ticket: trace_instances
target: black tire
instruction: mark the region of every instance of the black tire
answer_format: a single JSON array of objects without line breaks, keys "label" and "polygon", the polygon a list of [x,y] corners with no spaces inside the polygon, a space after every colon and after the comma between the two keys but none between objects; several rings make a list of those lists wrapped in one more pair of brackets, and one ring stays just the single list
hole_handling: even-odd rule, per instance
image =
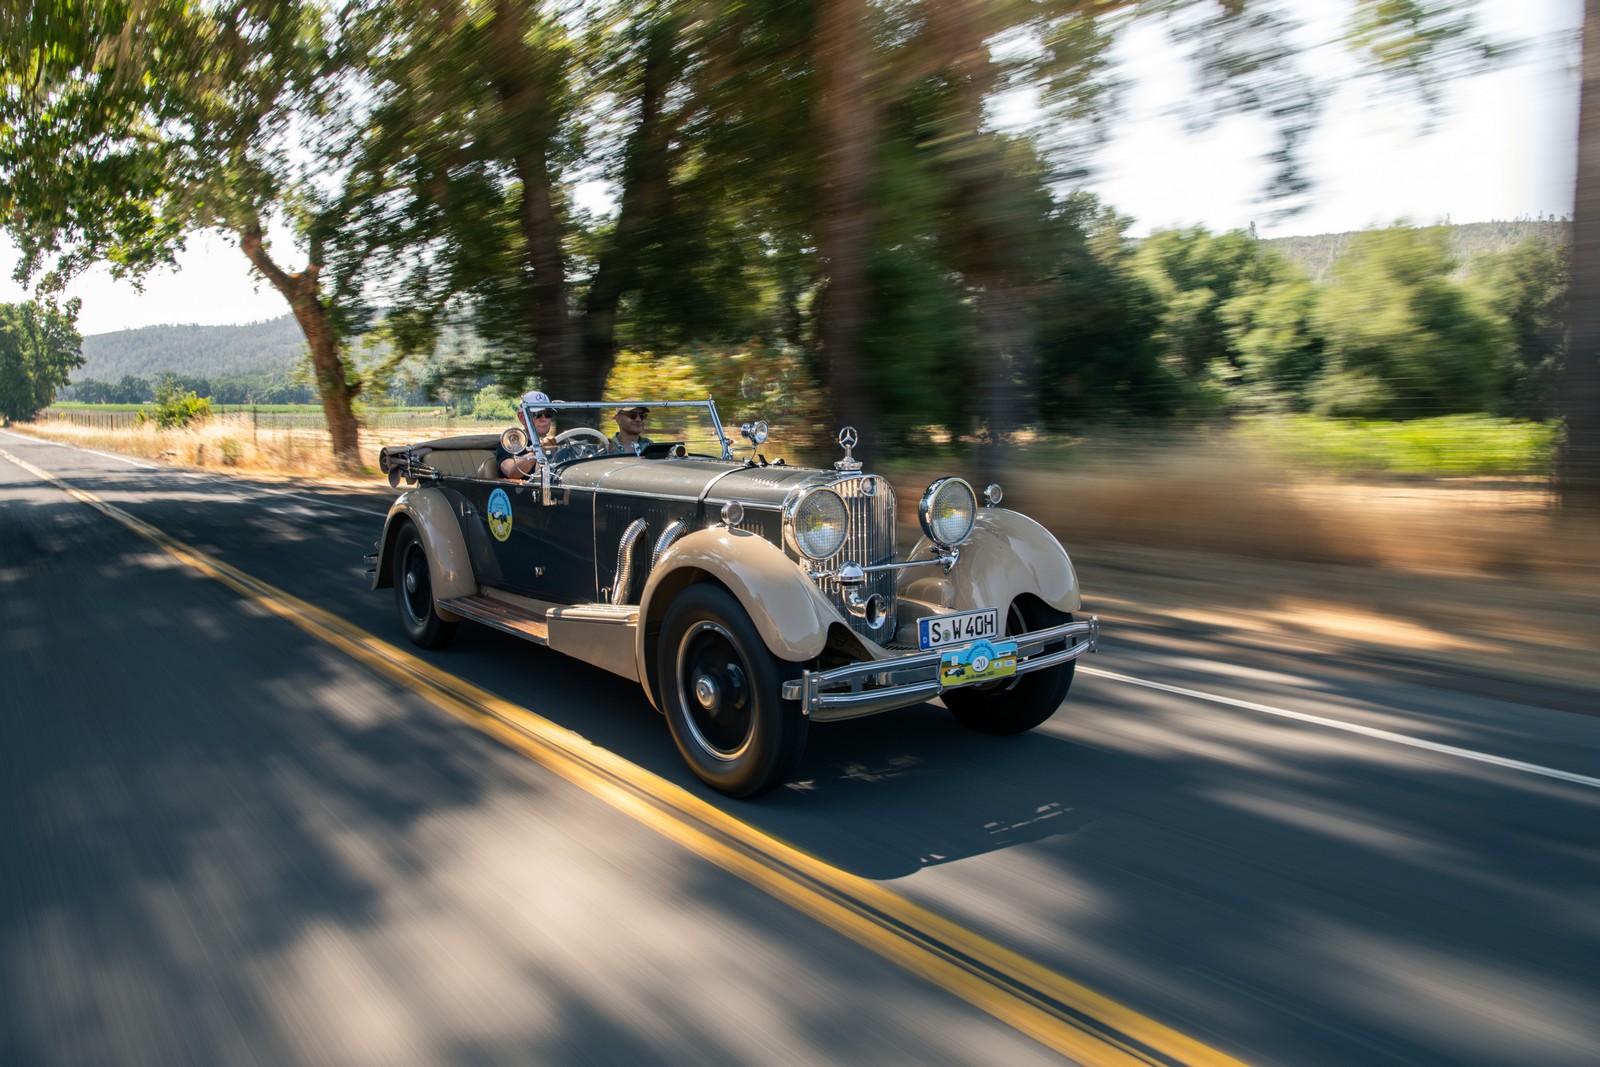
[{"label": "black tire", "polygon": [[398,614],[402,627],[412,642],[420,647],[434,649],[448,645],[455,635],[459,622],[441,620],[434,602],[431,585],[431,575],[426,549],[417,528],[407,521],[396,537],[393,560],[393,580]]},{"label": "black tire", "polygon": [[[1073,679],[1076,660],[1006,680],[947,690],[941,695],[944,704],[961,724],[976,731],[1001,736],[1010,736],[1028,731],[1047,721],[1064,702]],[[1061,625],[1072,621],[1071,614],[1058,611],[1037,600],[1013,602],[1007,614],[1005,633],[1010,635]],[[1063,642],[1047,646],[1046,652],[1058,651],[1067,645]]]},{"label": "black tire", "polygon": [[711,787],[732,797],[750,797],[772,789],[789,779],[804,748],[808,723],[797,702],[781,699],[782,682],[798,675],[798,669],[772,655],[736,597],[718,585],[702,583],[690,586],[674,600],[664,618],[656,653],[661,703],[677,747],[695,774]]}]

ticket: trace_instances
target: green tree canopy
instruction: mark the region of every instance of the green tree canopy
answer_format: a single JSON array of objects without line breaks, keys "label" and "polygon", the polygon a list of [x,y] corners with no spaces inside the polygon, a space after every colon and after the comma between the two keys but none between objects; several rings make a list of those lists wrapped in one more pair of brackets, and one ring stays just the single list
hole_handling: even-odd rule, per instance
[{"label": "green tree canopy", "polygon": [[[319,278],[331,244],[344,234],[342,206],[295,162],[296,150],[316,157],[308,169],[318,178],[336,172],[342,149],[340,74],[344,69],[332,14],[314,0],[87,0],[40,0],[0,24],[0,220],[22,251],[18,280],[40,278],[43,290],[55,290],[91,263],[108,263],[114,276],[138,278],[155,267],[172,264],[188,233],[209,229],[231,234],[258,273],[283,294],[306,336],[337,457],[346,469],[360,469],[352,401],[360,388],[341,356],[342,339],[351,327],[352,293],[327,292]],[[306,270],[289,271],[275,259],[264,232],[274,216],[293,221],[310,251]]]},{"label": "green tree canopy", "polygon": [[1515,355],[1506,365],[1507,378],[1500,392],[1503,413],[1531,419],[1545,419],[1554,415],[1555,385],[1563,366],[1567,343],[1567,309],[1569,278],[1569,248],[1565,243],[1534,238],[1508,251],[1486,257],[1474,265],[1474,277],[1488,305],[1504,318],[1510,330]]},{"label": "green tree canopy", "polygon": [[1315,389],[1317,409],[1329,414],[1406,419],[1491,409],[1511,347],[1503,324],[1470,288],[1452,277],[1456,267],[1444,228],[1398,227],[1358,234],[1334,268],[1332,280],[1320,301],[1316,320],[1327,347],[1329,373]]},{"label": "green tree canopy", "polygon": [[0,414],[8,419],[29,420],[50,404],[73,370],[82,365],[81,340],[75,325],[80,303],[74,298],[61,307],[32,301],[19,304],[0,304]]}]

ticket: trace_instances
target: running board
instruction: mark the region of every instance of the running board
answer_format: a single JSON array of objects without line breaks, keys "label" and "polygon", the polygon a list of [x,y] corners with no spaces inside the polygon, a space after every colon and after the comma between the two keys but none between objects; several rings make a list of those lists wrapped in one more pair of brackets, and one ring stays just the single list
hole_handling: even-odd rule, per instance
[{"label": "running board", "polygon": [[637,621],[638,609],[635,605],[613,605],[597,603],[556,606],[543,610],[527,607],[491,595],[475,594],[467,596],[442,599],[437,602],[440,608],[470,620],[539,644],[549,645],[549,620],[588,623],[631,624]]},{"label": "running board", "polygon": [[440,599],[438,607],[462,617],[542,645],[548,645],[548,627],[543,613],[531,611],[489,596],[476,594],[468,596]]}]

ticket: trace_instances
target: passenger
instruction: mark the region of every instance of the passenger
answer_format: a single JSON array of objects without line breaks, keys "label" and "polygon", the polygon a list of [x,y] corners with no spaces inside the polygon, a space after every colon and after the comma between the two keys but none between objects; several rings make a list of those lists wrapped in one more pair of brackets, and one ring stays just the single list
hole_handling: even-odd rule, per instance
[{"label": "passenger", "polygon": [[529,449],[519,454],[512,454],[501,445],[496,445],[496,458],[502,477],[511,480],[525,480],[533,477],[538,471],[537,456],[532,446],[535,441],[547,446],[553,443],[554,432],[553,410],[545,406],[550,403],[548,396],[540,391],[530,391],[523,396],[517,412],[518,423],[529,435]]},{"label": "passenger", "polygon": [[614,417],[618,428],[616,433],[610,439],[608,451],[615,454],[636,455],[642,452],[645,447],[653,443],[650,439],[642,436],[642,432],[645,422],[648,418],[650,409],[642,404],[617,409]]}]

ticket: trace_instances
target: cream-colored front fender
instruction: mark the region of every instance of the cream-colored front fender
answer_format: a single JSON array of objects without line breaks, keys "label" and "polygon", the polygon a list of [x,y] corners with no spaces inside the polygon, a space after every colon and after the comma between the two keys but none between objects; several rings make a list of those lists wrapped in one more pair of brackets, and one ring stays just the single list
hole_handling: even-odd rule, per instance
[{"label": "cream-colored front fender", "polygon": [[641,678],[653,677],[654,636],[674,597],[693,582],[712,579],[727,587],[744,607],[770,651],[781,659],[799,663],[817,657],[826,645],[830,624],[845,625],[835,609],[810,580],[802,567],[765,539],[745,531],[717,526],[683,536],[655,563],[641,596],[636,650]]},{"label": "cream-colored front fender", "polygon": [[[387,516],[374,576],[374,588],[391,587],[394,545],[401,523],[408,521],[418,528],[428,555],[431,581],[435,600],[477,593],[477,584],[466,545],[450,503],[441,490],[429,487],[407,490],[395,499]],[[453,622],[457,617],[446,610],[440,610],[440,617]]]},{"label": "cream-colored front fender", "polygon": [[[1017,596],[1030,592],[1057,610],[1071,612],[1081,609],[1081,597],[1076,572],[1065,549],[1047,529],[1027,516],[1003,508],[980,508],[972,540],[960,548],[959,561],[946,576],[920,568],[903,571],[898,590],[900,597],[925,604],[939,612],[995,607],[1003,613]],[[920,559],[935,554],[931,544],[924,536],[907,559]]]}]

